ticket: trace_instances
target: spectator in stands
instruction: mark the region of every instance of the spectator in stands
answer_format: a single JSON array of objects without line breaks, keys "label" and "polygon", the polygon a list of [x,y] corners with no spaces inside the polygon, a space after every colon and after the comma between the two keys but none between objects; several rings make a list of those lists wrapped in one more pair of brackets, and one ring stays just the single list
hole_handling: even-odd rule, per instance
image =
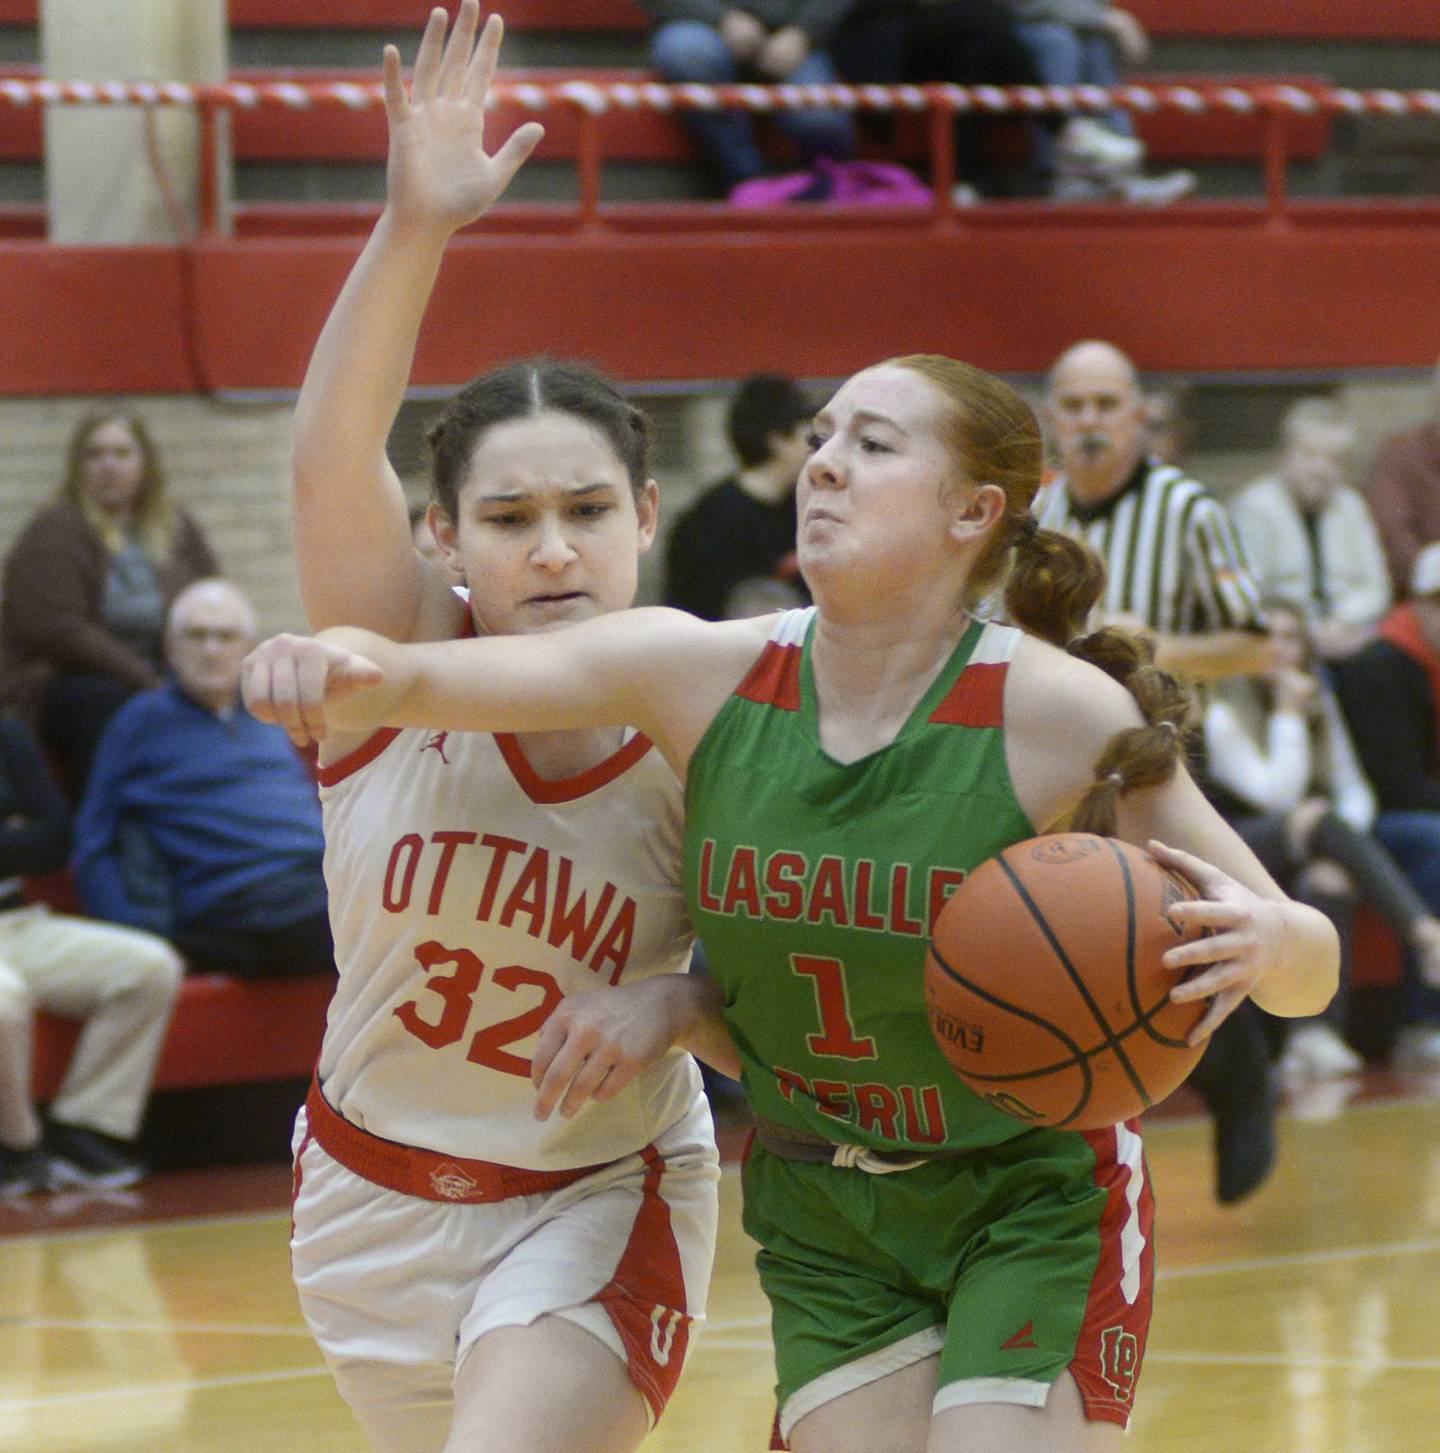
[{"label": "spectator in stands", "polygon": [[[1011,0],[1020,36],[1029,47],[1044,84],[1060,86],[1093,85],[1113,88],[1122,82],[1122,65],[1142,63],[1149,51],[1148,36],[1132,14],[1103,0]],[[1128,112],[1116,107],[1102,118],[1073,116],[1052,148],[1044,133],[1037,134],[1040,170],[1050,173],[1052,194],[1057,200],[1078,201],[1113,198],[1152,205],[1170,204],[1194,190],[1197,178],[1191,171],[1176,171],[1152,178],[1140,173],[1145,151]]]},{"label": "spectator in stands", "polygon": [[[133,1147],[181,976],[181,962],[169,945],[151,934],[87,921],[25,902],[20,877],[55,872],[65,865],[70,842],[69,812],[28,729],[13,717],[0,719],[0,1197],[71,1186],[118,1187],[135,1183],[144,1173]],[[38,1009],[85,1021],[64,1078],[43,1125],[30,1099],[33,1017]]]},{"label": "spectator in stands", "polygon": [[1386,555],[1394,594],[1398,599],[1407,594],[1418,554],[1429,544],[1440,540],[1440,364],[1435,371],[1430,420],[1391,438],[1380,449],[1368,480],[1367,498]]},{"label": "spectator in stands", "polygon": [[[1041,85],[1042,79],[1028,46],[1020,39],[1007,0],[859,0],[838,27],[831,43],[838,70],[851,82],[883,85],[941,82],[963,85]],[[996,123],[993,117],[957,114],[954,127],[957,174],[966,180],[957,188],[958,200],[973,201],[977,195],[1003,193],[1012,189],[986,144]],[[1099,165],[1104,147],[1114,148],[1114,140],[1103,127],[1091,126],[1089,131],[1069,131],[1071,144],[1092,146],[1092,160]],[[892,118],[881,112],[864,117],[864,122],[887,135],[893,128]],[[1058,115],[1043,122],[1047,129],[1058,130],[1067,124]]]},{"label": "spectator in stands", "polygon": [[[804,84],[834,84],[837,76],[826,46],[834,27],[854,0],[746,0],[745,5],[730,5],[718,0],[639,0],[640,6],[659,22],[651,40],[651,63],[667,82],[721,84],[739,81]],[[742,110],[686,111],[684,117],[729,190],[769,171],[755,140],[751,115]],[[850,158],[856,145],[853,120],[844,110],[792,110],[775,112],[775,122],[792,140],[808,163],[822,156],[836,161]]]},{"label": "spectator in stands", "polygon": [[[1375,789],[1380,808],[1374,832],[1418,890],[1432,912],[1440,913],[1440,542],[1426,547],[1416,559],[1410,584],[1412,599],[1394,609],[1381,624],[1377,638],[1335,668],[1336,688],[1363,767]],[[1402,1015],[1405,1025],[1396,1044],[1396,1062],[1440,1065],[1440,975],[1423,967],[1407,979]]]},{"label": "spectator in stands", "polygon": [[676,520],[666,546],[664,603],[712,621],[791,607],[809,601],[795,563],[795,488],[809,451],[808,434],[816,407],[792,378],[760,372],[743,380],[728,410],[727,433],[740,465],[739,471],[709,486]]},{"label": "spectator in stands", "polygon": [[1318,397],[1298,401],[1287,413],[1282,428],[1282,452],[1276,471],[1252,482],[1231,504],[1248,564],[1263,594],[1286,601],[1307,614],[1315,645],[1323,657],[1334,660],[1351,654],[1369,640],[1391,604],[1389,577],[1379,536],[1363,497],[1345,483],[1355,437],[1353,427],[1332,403]]},{"label": "spectator in stands", "polygon": [[1144,421],[1142,437],[1144,452],[1160,463],[1179,467],[1192,442],[1194,427],[1190,412],[1189,390],[1184,384],[1148,388],[1143,395]]},{"label": "spectator in stands", "polygon": [[[1132,361],[1109,343],[1089,341],[1074,345],[1054,364],[1047,387],[1046,414],[1063,469],[1038,497],[1033,510],[1041,527],[1069,533],[1088,542],[1107,564],[1108,579],[1101,607],[1109,621],[1154,634],[1157,662],[1177,675],[1206,680],[1266,671],[1273,651],[1265,634],[1259,602],[1223,505],[1202,486],[1175,468],[1150,461],[1143,452],[1144,405],[1138,378]],[[1189,1083],[1202,1095],[1217,1124],[1218,1196],[1226,1204],[1240,1199],[1259,1186],[1273,1165],[1275,1097],[1269,1078],[1269,1054],[1256,1010],[1248,1006],[1230,1017],[1212,1038]]]},{"label": "spectator in stands", "polygon": [[[1342,952],[1340,990],[1323,1015],[1289,1022],[1281,1068],[1294,1078],[1332,1078],[1357,1072],[1363,1063],[1343,1038],[1353,940],[1353,910],[1358,897],[1377,909],[1424,972],[1440,980],[1440,925],[1399,866],[1372,834],[1376,816],[1375,796],[1359,764],[1336,697],[1314,668],[1315,658],[1304,611],[1282,600],[1266,605],[1277,665],[1263,678],[1238,678],[1217,684],[1204,712],[1204,780],[1212,800],[1288,894],[1323,911],[1336,925]],[[1440,819],[1434,825],[1440,843]]]},{"label": "spectator in stands", "polygon": [[165,633],[171,680],[123,705],[105,732],[76,825],[75,872],[86,910],[102,918],[161,931],[183,952],[193,967],[258,978],[330,968],[333,956],[325,891],[320,810],[314,782],[282,730],[256,721],[239,701],[240,666],[256,639],[255,614],[244,596],[226,581],[198,581],[175,598]]},{"label": "spectator in stands", "polygon": [[6,563],[0,622],[0,697],[35,726],[73,801],[79,799],[100,734],[111,715],[134,692],[156,686],[162,678],[162,635],[166,608],[180,588],[217,570],[216,558],[195,521],[168,498],[157,452],[143,421],[135,414],[107,411],[84,418],[71,435],[65,479],[54,502],[40,511],[21,534]]}]

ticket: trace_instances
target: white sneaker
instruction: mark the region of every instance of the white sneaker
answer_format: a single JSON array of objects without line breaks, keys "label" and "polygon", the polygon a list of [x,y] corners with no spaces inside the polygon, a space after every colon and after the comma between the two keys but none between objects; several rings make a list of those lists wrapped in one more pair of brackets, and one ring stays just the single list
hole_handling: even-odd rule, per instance
[{"label": "white sneaker", "polygon": [[1159,206],[1170,205],[1193,193],[1198,185],[1198,178],[1193,171],[1181,169],[1148,178],[1137,173],[1117,178],[1115,184],[1120,196],[1127,202],[1138,205]]},{"label": "white sneaker", "polygon": [[1334,1029],[1324,1024],[1307,1024],[1295,1028],[1291,1033],[1281,1063],[1282,1073],[1288,1078],[1321,1080],[1342,1078],[1356,1074],[1363,1068],[1363,1059],[1351,1049]]},{"label": "white sneaker", "polygon": [[1440,1025],[1430,1024],[1416,1024],[1403,1027],[1397,1036],[1392,1056],[1392,1060],[1396,1067],[1423,1069],[1440,1068]]},{"label": "white sneaker", "polygon": [[1104,174],[1135,169],[1144,157],[1144,145],[1137,138],[1125,135],[1090,117],[1076,116],[1066,122],[1058,137],[1058,148],[1062,163]]},{"label": "white sneaker", "polygon": [[1341,1079],[1319,1080],[1298,1079],[1288,1082],[1286,1089],[1286,1107],[1292,1119],[1315,1123],[1329,1122],[1338,1118],[1346,1106],[1363,1088],[1361,1080],[1353,1076]]}]

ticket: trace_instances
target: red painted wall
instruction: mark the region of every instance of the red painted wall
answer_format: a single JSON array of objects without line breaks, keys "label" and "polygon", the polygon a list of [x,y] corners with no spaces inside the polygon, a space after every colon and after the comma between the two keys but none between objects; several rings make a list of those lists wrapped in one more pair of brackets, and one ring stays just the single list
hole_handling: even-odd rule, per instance
[{"label": "red painted wall", "polygon": [[[815,377],[840,374],[890,353],[924,350],[949,351],[999,371],[1041,371],[1074,338],[1098,334],[1116,340],[1148,368],[1196,371],[1431,365],[1440,350],[1440,207],[1297,208],[1292,225],[1268,224],[1259,210],[1240,206],[1195,207],[1181,214],[1072,213],[996,204],[946,232],[886,226],[757,234],[711,231],[467,235],[451,248],[419,347],[416,382],[453,385],[495,360],[543,349],[586,356],[636,381],[699,380],[738,376],[762,366]],[[172,249],[71,249],[24,241],[0,245],[0,294],[10,302],[6,349],[0,351],[0,394],[297,388],[314,336],[361,243],[356,237],[218,240],[188,256]]]}]

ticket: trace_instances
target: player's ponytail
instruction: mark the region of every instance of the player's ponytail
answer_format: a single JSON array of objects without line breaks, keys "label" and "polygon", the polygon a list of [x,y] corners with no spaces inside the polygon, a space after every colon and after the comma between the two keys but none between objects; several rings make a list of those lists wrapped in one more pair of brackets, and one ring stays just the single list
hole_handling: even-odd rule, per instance
[{"label": "player's ponytail", "polygon": [[1176,678],[1153,664],[1153,641],[1112,627],[1085,634],[1084,627],[1103,591],[1105,572],[1099,557],[1087,545],[1057,532],[1036,529],[1032,520],[1013,529],[1015,560],[1004,597],[1008,616],[1018,625],[1100,668],[1127,688],[1140,706],[1146,725],[1116,732],[1094,765],[1095,781],[1071,816],[1071,829],[1114,835],[1119,797],[1127,790],[1157,786],[1172,778],[1181,760],[1190,710],[1187,694]]}]

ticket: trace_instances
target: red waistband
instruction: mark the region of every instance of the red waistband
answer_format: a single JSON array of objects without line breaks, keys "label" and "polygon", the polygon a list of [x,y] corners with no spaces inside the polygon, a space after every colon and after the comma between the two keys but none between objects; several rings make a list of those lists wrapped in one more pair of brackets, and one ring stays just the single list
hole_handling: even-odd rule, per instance
[{"label": "red waistband", "polygon": [[602,1169],[604,1165],[590,1165],[558,1171],[534,1170],[469,1159],[394,1142],[374,1135],[345,1120],[326,1100],[316,1079],[312,1081],[306,1102],[308,1128],[315,1141],[336,1161],[371,1183],[400,1193],[429,1200],[460,1204],[491,1203],[560,1189]]}]

